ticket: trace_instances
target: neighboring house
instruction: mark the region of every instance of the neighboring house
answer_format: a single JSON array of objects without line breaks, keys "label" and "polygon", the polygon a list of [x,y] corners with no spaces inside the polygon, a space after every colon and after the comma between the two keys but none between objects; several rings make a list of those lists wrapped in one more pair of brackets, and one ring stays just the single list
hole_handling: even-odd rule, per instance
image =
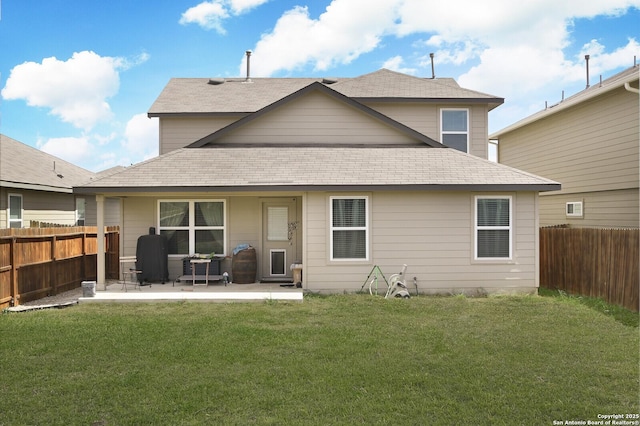
[{"label": "neighboring house", "polygon": [[[77,195],[73,193],[73,187],[87,183],[99,176],[103,176],[120,171],[122,167],[114,168],[100,174],[96,174],[1,134],[0,135],[0,228],[30,228],[31,221],[57,225],[72,226],[96,225],[96,210],[95,195]],[[120,223],[119,199],[109,199],[106,211],[108,217],[107,224],[116,225]]]},{"label": "neighboring house", "polygon": [[[228,255],[221,268],[231,273],[232,250],[243,243],[257,248],[257,280],[290,280],[292,263],[303,263],[303,288],[318,292],[358,291],[376,264],[387,277],[408,263],[407,282],[413,290],[414,278],[422,293],[533,292],[538,285],[538,192],[560,189],[558,183],[487,160],[487,111],[501,104],[503,99],[458,87],[453,80],[419,78],[385,70],[358,77],[341,79],[171,79],[148,113],[160,121],[160,156],[74,189],[75,194],[96,194],[99,201],[105,197],[122,197],[124,214],[121,235],[124,255],[135,255],[137,238],[153,227],[169,240],[169,276],[181,275],[181,259],[188,254],[213,252]],[[104,284],[104,272],[98,264],[98,281]]]},{"label": "neighboring house", "polygon": [[592,86],[561,102],[490,135],[491,140],[498,139],[498,159],[501,163],[549,178],[562,183],[562,191],[540,194],[540,222],[542,226],[568,224],[573,227],[611,227],[638,228],[640,224],[639,203],[639,147],[640,143],[639,128],[640,119],[638,85],[640,68],[635,66]]}]

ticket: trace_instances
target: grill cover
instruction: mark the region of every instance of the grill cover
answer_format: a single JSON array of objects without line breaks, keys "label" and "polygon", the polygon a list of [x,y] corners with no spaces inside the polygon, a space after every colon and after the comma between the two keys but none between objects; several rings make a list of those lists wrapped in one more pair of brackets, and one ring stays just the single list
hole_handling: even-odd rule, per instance
[{"label": "grill cover", "polygon": [[139,282],[156,282],[160,281],[164,284],[168,279],[168,241],[163,235],[152,234],[140,236],[137,241],[136,255],[137,259],[136,267],[142,273],[138,275]]}]

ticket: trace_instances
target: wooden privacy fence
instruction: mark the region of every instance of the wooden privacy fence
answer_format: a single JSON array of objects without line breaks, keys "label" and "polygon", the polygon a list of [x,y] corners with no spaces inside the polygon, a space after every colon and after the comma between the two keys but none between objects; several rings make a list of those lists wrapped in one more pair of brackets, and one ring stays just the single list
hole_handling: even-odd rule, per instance
[{"label": "wooden privacy fence", "polygon": [[640,276],[639,267],[640,229],[603,229],[550,227],[540,229],[540,287],[562,290],[570,294],[601,298],[608,302],[635,311],[639,311],[639,288]]},{"label": "wooden privacy fence", "polygon": [[[97,280],[97,227],[65,227],[63,228],[44,228],[0,229],[0,309],[32,300],[70,290],[81,286],[82,281]],[[119,264],[119,227],[105,227],[105,270],[106,278],[117,279]]]}]

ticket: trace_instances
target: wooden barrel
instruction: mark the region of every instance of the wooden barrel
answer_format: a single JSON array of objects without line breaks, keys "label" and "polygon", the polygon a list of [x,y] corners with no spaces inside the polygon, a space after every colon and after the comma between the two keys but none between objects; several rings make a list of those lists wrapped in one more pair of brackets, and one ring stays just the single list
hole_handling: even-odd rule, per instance
[{"label": "wooden barrel", "polygon": [[250,284],[255,282],[257,266],[255,249],[252,247],[240,251],[232,257],[232,282],[238,284]]}]

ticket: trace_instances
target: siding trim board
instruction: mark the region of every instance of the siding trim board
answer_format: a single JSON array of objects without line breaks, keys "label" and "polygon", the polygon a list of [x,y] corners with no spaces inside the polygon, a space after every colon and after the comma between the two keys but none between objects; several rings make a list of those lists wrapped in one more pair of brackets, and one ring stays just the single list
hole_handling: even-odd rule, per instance
[{"label": "siding trim board", "polygon": [[176,192],[260,192],[287,191],[496,191],[500,192],[511,191],[555,191],[560,189],[560,184],[517,184],[495,185],[470,184],[458,185],[419,184],[411,185],[289,185],[279,185],[270,184],[266,185],[226,186],[211,186],[169,187],[165,186],[161,187],[142,186],[130,187],[92,187],[88,188],[78,187],[74,193],[81,194],[103,193],[105,194],[149,192],[153,193]]}]

